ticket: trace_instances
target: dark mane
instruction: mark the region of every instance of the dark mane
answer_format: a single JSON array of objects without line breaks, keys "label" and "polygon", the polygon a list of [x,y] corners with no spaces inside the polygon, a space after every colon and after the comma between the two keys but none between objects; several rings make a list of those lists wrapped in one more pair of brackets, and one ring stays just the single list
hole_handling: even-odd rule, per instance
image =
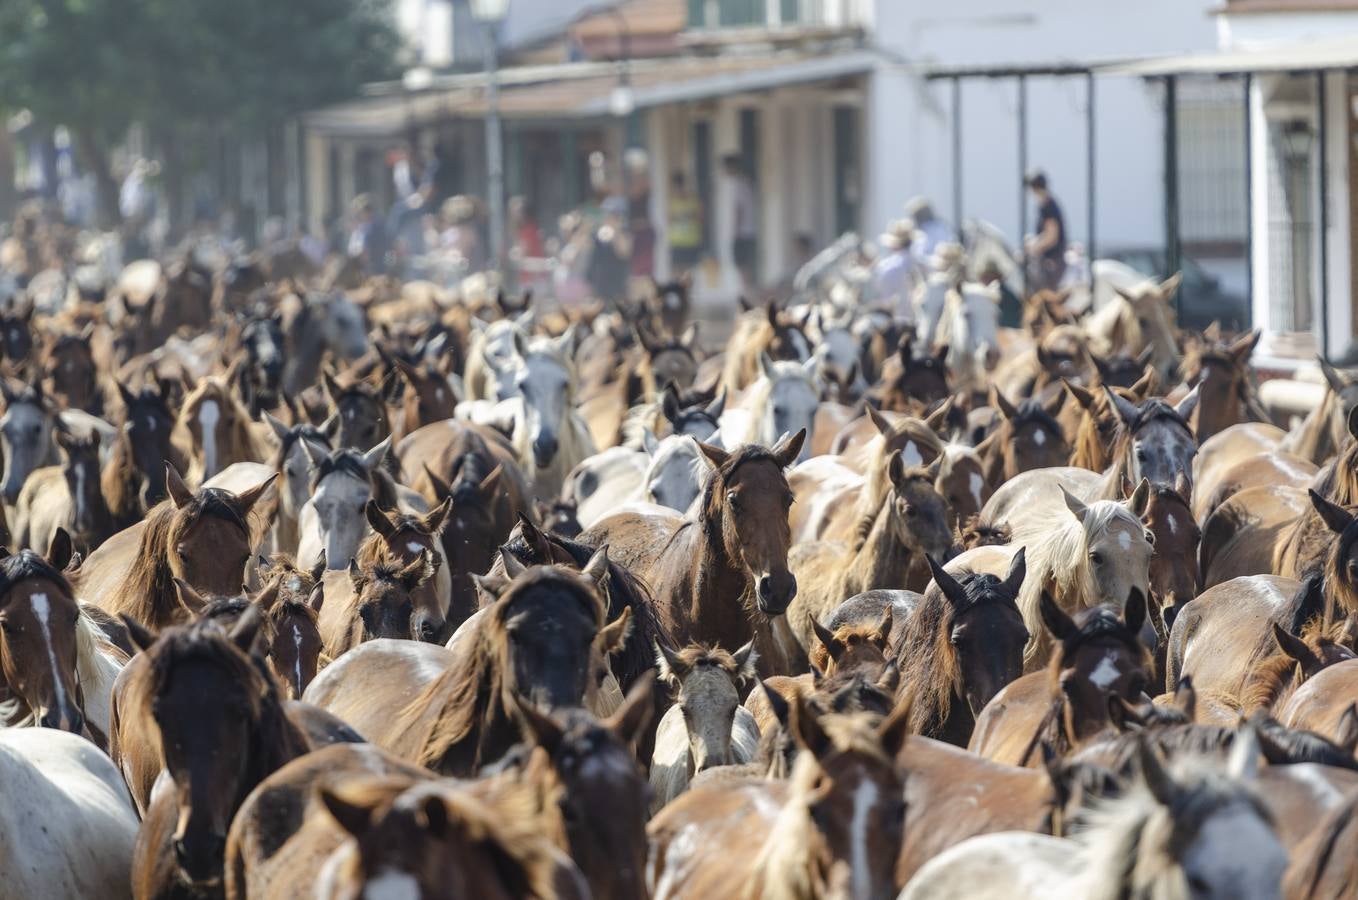
[{"label": "dark mane", "polygon": [[0,600],[17,584],[25,580],[34,579],[46,580],[55,584],[68,596],[75,596],[72,588],[65,575],[54,568],[38,553],[27,549],[0,560]]},{"label": "dark mane", "polygon": [[330,447],[330,440],[319,427],[309,424],[300,424],[290,427],[281,439],[280,445],[271,462],[272,468],[279,469],[299,440],[305,439],[323,447]]},{"label": "dark mane", "polygon": [[[364,463],[363,454],[351,448],[344,448],[327,454],[317,467],[312,477],[311,489],[313,493],[321,480],[333,473],[343,473],[364,482],[369,481],[369,473]],[[328,446],[328,438],[321,441]]]},{"label": "dark mane", "polygon": [[1064,431],[1054,416],[1048,412],[1042,403],[1035,399],[1028,399],[1016,406],[1017,414],[1006,422],[1011,426],[1010,434],[1019,429],[1031,425],[1039,425],[1045,430],[1051,431],[1064,436]]}]

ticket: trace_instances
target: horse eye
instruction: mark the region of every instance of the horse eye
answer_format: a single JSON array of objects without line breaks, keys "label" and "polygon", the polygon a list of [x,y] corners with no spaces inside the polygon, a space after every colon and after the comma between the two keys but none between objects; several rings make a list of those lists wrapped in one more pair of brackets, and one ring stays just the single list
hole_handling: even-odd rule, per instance
[{"label": "horse eye", "polygon": [[1103,556],[1099,551],[1090,552],[1090,560],[1093,565],[1097,566],[1101,566],[1104,560]]},{"label": "horse eye", "polygon": [[907,517],[912,518],[917,517],[918,513],[917,509],[912,506],[906,506],[906,513]]}]

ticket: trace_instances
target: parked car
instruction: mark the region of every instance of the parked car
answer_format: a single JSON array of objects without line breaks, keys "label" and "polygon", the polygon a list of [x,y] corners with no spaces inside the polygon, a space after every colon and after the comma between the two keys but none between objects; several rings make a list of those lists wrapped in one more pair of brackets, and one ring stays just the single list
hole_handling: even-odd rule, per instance
[{"label": "parked car", "polygon": [[[1223,288],[1219,278],[1206,270],[1191,257],[1182,257],[1181,264],[1183,279],[1176,298],[1179,325],[1200,330],[1214,321],[1219,321],[1223,329],[1230,331],[1241,331],[1249,328],[1250,312],[1246,296]],[[1150,277],[1161,279],[1168,277],[1165,251],[1157,248],[1136,248],[1100,252],[1098,257],[1117,260]]]}]

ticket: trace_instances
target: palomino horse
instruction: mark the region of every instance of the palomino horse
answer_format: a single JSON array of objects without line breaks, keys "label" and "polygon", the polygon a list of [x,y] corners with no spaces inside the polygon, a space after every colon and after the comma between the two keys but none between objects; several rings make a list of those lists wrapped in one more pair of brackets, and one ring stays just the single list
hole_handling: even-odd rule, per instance
[{"label": "palomino horse", "polygon": [[311,685],[304,698],[348,722],[375,743],[412,762],[419,762],[445,774],[467,775],[500,758],[517,739],[510,697],[515,691],[544,709],[580,705],[597,685],[591,683],[589,659],[597,641],[605,654],[621,643],[627,625],[605,627],[601,582],[607,571],[607,554],[601,550],[581,574],[553,567],[535,567],[510,584],[501,579],[481,582],[495,598],[457,652],[421,642],[379,640],[365,643],[326,668]]},{"label": "palomino horse", "polygon": [[188,612],[181,606],[173,581],[178,578],[204,594],[231,596],[240,591],[255,538],[249,521],[252,508],[273,483],[274,477],[239,495],[213,487],[191,492],[172,466],[166,465],[166,482],[170,500],[154,507],[144,521],[113,536],[82,563],[76,586],[80,597],[112,614],[128,615],[143,625],[157,629],[182,622]]},{"label": "palomino horse", "polygon": [[761,898],[844,896],[875,899],[895,896],[894,864],[905,824],[904,782],[893,762],[907,734],[908,711],[900,708],[874,728],[863,715],[817,717],[799,696],[792,704],[792,731],[801,749],[788,782],[750,780],[691,788],[648,824],[651,847],[647,882],[654,896],[678,899],[726,896]]},{"label": "palomino horse", "polygon": [[124,659],[121,653],[108,644],[92,620],[79,609],[72,590],[63,572],[71,557],[71,542],[64,532],[58,532],[45,559],[29,549],[0,560],[0,665],[7,701],[4,706],[4,723],[11,726],[24,722],[84,734],[103,747],[108,733],[110,690]]},{"label": "palomino horse", "polygon": [[1025,551],[1020,547],[1003,579],[987,574],[958,569],[955,575],[928,558],[934,582],[908,619],[900,640],[895,644],[894,655],[901,670],[903,690],[912,696],[911,731],[917,734],[965,747],[969,740],[978,714],[1002,688],[1023,674],[1023,650],[1028,641],[1028,633],[1016,603],[1026,576]]},{"label": "palomino horse", "polygon": [[1147,348],[1153,348],[1152,363],[1162,381],[1166,381],[1179,364],[1179,354],[1169,301],[1179,286],[1182,276],[1177,273],[1159,284],[1147,280],[1135,293],[1115,289],[1118,295],[1113,300],[1086,318],[1083,327],[1094,349],[1105,354],[1116,349],[1135,356]]},{"label": "palomino horse", "polygon": [[1041,740],[1048,743],[1062,755],[1078,747],[1105,727],[1108,721],[1110,696],[1136,700],[1151,686],[1151,657],[1138,638],[1147,611],[1143,600],[1129,601],[1121,614],[1107,606],[1083,610],[1070,617],[1044,592],[1041,603],[1042,626],[1055,640],[1056,646],[1045,672],[1032,672],[1014,681],[995,695],[978,716],[968,749],[995,761],[1019,765],[1036,765],[1039,761],[1036,751]]},{"label": "palomino horse", "polygon": [[760,734],[752,714],[739,704],[739,688],[755,677],[756,654],[751,643],[732,654],[719,649],[695,645],[676,652],[657,644],[657,666],[661,679],[675,691],[676,700],[662,718],[657,729],[650,770],[651,812],[656,812],[682,793],[696,774],[712,767],[749,763],[755,755]]},{"label": "palomino horse", "polygon": [[35,470],[29,477],[20,493],[12,525],[12,533],[17,546],[37,548],[49,546],[59,529],[65,529],[81,552],[87,553],[96,548],[114,531],[112,518],[100,487],[100,441],[97,435],[79,437],[59,429],[54,436],[60,452],[60,464]]},{"label": "palomino horse", "polygon": [[1071,839],[1016,832],[987,835],[964,841],[924,864],[901,895],[902,900],[937,898],[1023,898],[1129,896],[1150,897],[1231,897],[1253,900],[1278,897],[1288,857],[1275,832],[1272,818],[1253,789],[1260,742],[1239,739],[1224,772],[1202,764],[1185,774],[1167,772],[1156,750],[1140,745],[1141,775],[1123,797],[1109,803],[1077,837]]},{"label": "palomino horse", "polygon": [[179,451],[190,462],[185,481],[195,486],[202,483],[233,463],[259,461],[269,455],[254,434],[248,412],[241,406],[230,387],[230,380],[208,376],[201,380],[186,396],[176,424],[174,441]]},{"label": "palomino horse", "polygon": [[758,653],[772,675],[785,671],[783,660],[795,650],[786,643],[791,634],[774,636],[775,620],[784,614],[797,592],[796,580],[787,564],[790,535],[787,516],[793,498],[782,470],[796,459],[807,436],[801,432],[782,440],[771,449],[749,445],[731,453],[703,444],[701,448],[714,467],[693,516],[681,517],[669,512],[621,512],[603,519],[582,534],[580,541],[597,546],[608,545],[616,559],[651,585],[661,625],[679,645],[704,641],[732,652],[759,634]]},{"label": "palomino horse", "polygon": [[[82,737],[47,728],[0,728],[0,772],[11,800],[0,813],[0,852],[6,859],[24,861],[5,872],[5,894],[18,898],[61,897],[95,897],[130,900],[132,856],[139,824],[118,770],[104,753]],[[42,811],[46,820],[40,828],[33,826],[34,811]]]},{"label": "palomino horse", "polygon": [[[273,771],[310,749],[305,734],[285,716],[276,683],[253,648],[264,617],[257,609],[249,609],[227,633],[211,620],[169,629],[141,649],[144,657],[128,669],[115,694],[111,752],[115,761],[128,756],[153,760],[161,766],[164,788],[153,791],[138,838],[133,884],[138,896],[164,896],[175,891],[201,891],[217,885],[221,878],[227,831],[236,810],[249,792]],[[134,628],[134,640],[145,641],[149,636]]]},{"label": "palomino horse", "polygon": [[815,374],[818,358],[814,356],[803,363],[791,362],[775,362],[766,355],[761,355],[761,376],[747,387],[743,395],[727,408],[721,418],[721,446],[735,448],[747,444],[771,446],[782,437],[804,431],[807,436],[798,459],[804,459],[809,453],[814,436],[815,416],[820,399],[821,389]]}]

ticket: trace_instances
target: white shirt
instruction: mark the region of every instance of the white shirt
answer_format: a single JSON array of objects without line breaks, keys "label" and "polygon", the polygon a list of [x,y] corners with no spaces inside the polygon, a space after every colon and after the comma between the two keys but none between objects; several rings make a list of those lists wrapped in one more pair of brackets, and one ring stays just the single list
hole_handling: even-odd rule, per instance
[{"label": "white shirt", "polygon": [[889,305],[897,319],[903,321],[913,321],[914,315],[911,293],[921,276],[922,271],[910,248],[904,248],[885,255],[873,265],[873,283],[876,299]]}]

